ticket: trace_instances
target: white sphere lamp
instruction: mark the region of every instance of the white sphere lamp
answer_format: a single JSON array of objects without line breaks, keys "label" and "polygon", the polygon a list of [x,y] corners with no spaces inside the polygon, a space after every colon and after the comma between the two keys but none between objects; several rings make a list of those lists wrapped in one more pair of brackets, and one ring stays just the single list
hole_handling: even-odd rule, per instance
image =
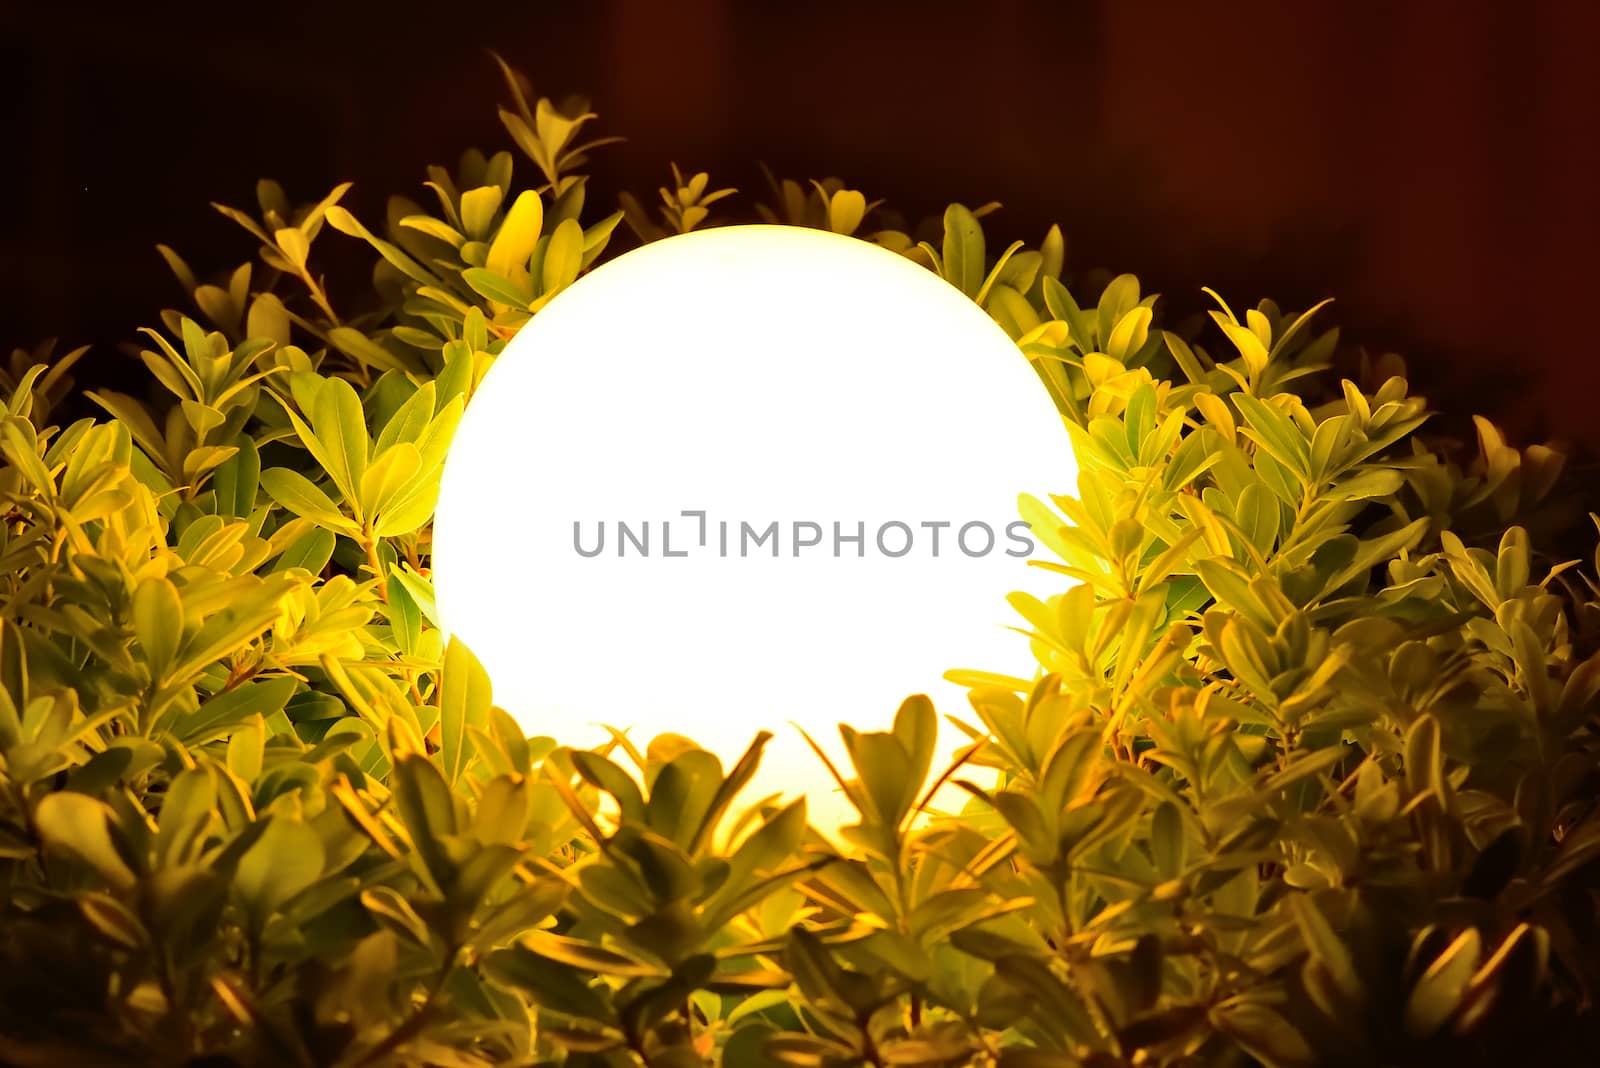
[{"label": "white sphere lamp", "polygon": [[[1062,576],[1026,564],[1045,550],[1018,520],[1018,495],[1073,492],[1077,471],[1063,422],[1027,360],[985,312],[934,273],[869,242],[800,227],[741,226],[701,231],[649,244],[596,268],[550,302],[509,342],[471,400],[446,459],[434,532],[433,574],[442,626],[473,649],[489,673],[496,701],[529,731],[581,749],[609,741],[602,724],[625,730],[641,749],[660,732],[684,734],[732,765],[761,728],[775,732],[747,801],[775,792],[806,796],[813,822],[828,832],[854,816],[792,723],[803,727],[847,770],[836,725],[884,731],[907,694],[928,693],[941,713],[969,713],[963,689],[942,679],[949,668],[976,667],[1031,678],[1038,669],[1005,598],[1014,589],[1044,597],[1062,589]],[[962,737],[946,724],[932,774],[942,771]]]}]

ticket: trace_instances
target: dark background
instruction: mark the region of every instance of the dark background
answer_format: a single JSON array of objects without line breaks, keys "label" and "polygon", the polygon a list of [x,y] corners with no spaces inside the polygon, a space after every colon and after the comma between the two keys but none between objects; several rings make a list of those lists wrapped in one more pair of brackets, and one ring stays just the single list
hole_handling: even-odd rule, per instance
[{"label": "dark background", "polygon": [[510,147],[494,113],[505,96],[486,48],[498,49],[546,95],[589,94],[601,131],[629,138],[592,159],[591,206],[608,211],[619,188],[652,198],[672,160],[759,195],[758,160],[799,179],[836,174],[916,217],[956,200],[1005,204],[986,224],[992,239],[1037,239],[1056,220],[1069,236],[1069,268],[1129,269],[1188,309],[1209,284],[1238,308],[1268,295],[1293,308],[1333,295],[1346,338],[1407,355],[1422,386],[1444,406],[1494,415],[1526,441],[1555,433],[1600,446],[1592,282],[1600,232],[1594,181],[1600,157],[1600,4],[1574,3],[1137,2],[838,4],[719,0],[338,5],[101,5],[0,2],[0,143],[5,149],[0,227],[0,344],[29,344],[48,335],[97,347],[82,379],[117,375],[118,345],[183,298],[152,246],[170,243],[203,272],[231,268],[253,252],[248,237],[205,206],[212,199],[253,209],[254,179],[275,176],[303,203],[345,178],[358,182],[347,204],[372,221],[390,192],[418,193],[424,165],[453,162],[465,146]]}]

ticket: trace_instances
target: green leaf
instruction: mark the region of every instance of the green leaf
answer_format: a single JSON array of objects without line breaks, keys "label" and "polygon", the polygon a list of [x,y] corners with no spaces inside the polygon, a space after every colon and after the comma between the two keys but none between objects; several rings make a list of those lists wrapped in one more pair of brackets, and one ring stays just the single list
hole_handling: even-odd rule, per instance
[{"label": "green leaf", "polygon": [[391,569],[386,581],[388,604],[388,615],[394,640],[402,655],[409,656],[415,653],[422,639],[422,616],[421,611],[403,583],[399,581]]},{"label": "green leaf", "polygon": [[435,469],[404,485],[388,502],[373,531],[381,537],[397,537],[414,531],[430,521],[436,510],[440,489],[440,471]]},{"label": "green leaf", "polygon": [[1047,309],[1054,318],[1067,323],[1072,343],[1083,353],[1095,351],[1094,318],[1082,310],[1071,294],[1054,276],[1044,278],[1041,290]]},{"label": "green leaf", "polygon": [[468,238],[472,240],[482,240],[487,237],[494,215],[499,209],[503,196],[502,190],[497,186],[487,186],[466,191],[461,194],[459,211],[463,228]]},{"label": "green leaf", "polygon": [[699,825],[685,841],[687,852],[697,853],[704,842],[713,837],[717,826],[737,796],[749,783],[758,769],[763,751],[772,737],[769,731],[760,731],[714,792]]},{"label": "green leaf", "polygon": [[1317,1059],[1304,1036],[1277,1011],[1257,1002],[1234,1001],[1212,1009],[1211,1018],[1217,1029],[1234,1038],[1243,1049],[1256,1058],[1267,1068],[1290,1068],[1317,1063]]},{"label": "green leaf", "polygon": [[219,514],[240,517],[250,516],[255,507],[261,469],[258,449],[252,438],[241,435],[233,441],[237,452],[213,472],[212,489],[216,496]]},{"label": "green leaf", "polygon": [[581,268],[582,247],[584,238],[582,228],[575,220],[567,219],[559,224],[552,235],[543,260],[541,294],[546,296],[556,293],[575,282]]},{"label": "green leaf", "polygon": [[358,502],[361,480],[366,471],[370,447],[361,400],[350,383],[340,377],[325,380],[315,399],[311,415],[311,426],[326,455],[329,474],[349,502]]},{"label": "green leaf", "polygon": [[322,839],[312,827],[297,820],[276,816],[271,818],[253,845],[241,857],[232,879],[235,892],[259,925],[290,899],[311,885],[321,876],[325,861]]},{"label": "green leaf", "polygon": [[393,801],[428,872],[441,889],[448,887],[455,879],[456,867],[446,851],[442,839],[457,833],[457,816],[449,784],[436,764],[419,753],[402,753],[395,758],[391,785]]},{"label": "green leaf", "polygon": [[625,822],[635,823],[644,821],[646,810],[643,795],[637,782],[615,763],[600,754],[582,750],[571,753],[573,765],[584,780],[609,794],[617,801],[620,815]]},{"label": "green leaf", "polygon": [[417,444],[433,418],[437,388],[434,381],[429,381],[412,393],[394,412],[387,420],[374,444],[374,452],[380,455],[399,443]]},{"label": "green leaf", "polygon": [[[499,747],[503,749],[513,771],[525,775],[530,773],[534,754],[522,728],[510,714],[501,709],[490,707],[490,734]],[[552,744],[554,740],[545,739]]]},{"label": "green leaf", "polygon": [[401,583],[424,616],[432,626],[439,627],[439,622],[436,600],[431,582],[426,578],[409,569],[408,565],[403,564],[391,570],[391,578]]},{"label": "green leaf", "polygon": [[1138,306],[1128,311],[1117,323],[1105,345],[1104,353],[1127,365],[1131,358],[1142,350],[1147,340],[1153,313],[1149,307]]},{"label": "green leaf", "polygon": [[1361,541],[1350,560],[1331,574],[1323,585],[1321,596],[1330,595],[1354,580],[1389,562],[1418,544],[1429,528],[1431,521],[1428,517],[1422,517],[1399,529],[1378,537]]},{"label": "green leaf", "polygon": [[665,969],[619,951],[545,931],[533,931],[523,936],[522,945],[538,955],[587,973],[625,978],[664,978],[668,973]]},{"label": "green leaf", "polygon": [[1081,790],[1102,751],[1101,732],[1097,727],[1063,733],[1044,759],[1039,776],[1039,797],[1042,802],[1059,811],[1078,798]]},{"label": "green leaf", "polygon": [[268,717],[284,709],[296,686],[296,679],[288,675],[261,681],[247,682],[207,699],[198,709],[180,718],[173,728],[173,734],[187,745],[196,746],[225,735],[248,717],[256,715]]},{"label": "green leaf", "polygon": [[1260,446],[1304,484],[1308,478],[1310,444],[1291,421],[1276,408],[1246,393],[1240,392],[1229,395],[1243,416],[1249,433]]},{"label": "green leaf", "polygon": [[[684,848],[695,837],[722,782],[721,762],[715,755],[697,748],[688,748],[673,757],[655,774],[646,806],[646,821],[650,828]],[[650,746],[650,756],[656,760],[659,738]]]},{"label": "green leaf", "polygon": [[479,799],[474,826],[478,840],[491,844],[516,845],[524,836],[531,811],[532,799],[527,779],[501,774],[490,780],[485,786]]},{"label": "green leaf", "polygon": [[1015,986],[1029,994],[1034,1004],[1031,1014],[1036,1021],[1061,1033],[1072,1041],[1096,1048],[1102,1045],[1098,1029],[1081,997],[1057,976],[1043,961],[1020,955],[1002,957],[995,965],[996,973]]},{"label": "green leaf", "polygon": [[73,854],[90,866],[113,888],[123,892],[133,886],[136,877],[113,842],[111,829],[114,819],[111,809],[102,802],[76,792],[61,792],[48,795],[41,800],[34,817],[35,825],[46,846]]},{"label": "green leaf", "polygon": [[503,220],[489,249],[485,265],[490,274],[504,278],[514,277],[516,271],[525,270],[543,228],[543,204],[538,192],[526,189],[517,198]]},{"label": "green leaf", "polygon": [[309,252],[309,242],[304,232],[296,228],[277,229],[273,234],[274,242],[290,263],[299,269],[304,269]]},{"label": "green leaf", "polygon": [[145,654],[145,661],[155,682],[163,682],[176,657],[184,627],[183,606],[176,587],[165,577],[149,577],[140,583],[134,594],[132,607],[134,632]]},{"label": "green leaf", "polygon": [[1310,894],[1290,892],[1287,896],[1291,912],[1313,959],[1322,965],[1339,990],[1353,1003],[1359,1004],[1362,998],[1362,985],[1352,957]]},{"label": "green leaf", "polygon": [[484,958],[483,965],[488,975],[498,983],[526,991],[541,1008],[577,1020],[615,1023],[616,1016],[608,998],[588,982],[582,973],[520,945],[492,952]]},{"label": "green leaf", "polygon": [[393,504],[417,473],[421,465],[421,457],[417,447],[409,443],[400,443],[383,452],[367,470],[361,482],[360,495],[360,511],[367,517],[381,516]]},{"label": "green leaf", "polygon": [[216,802],[216,791],[210,773],[202,768],[193,768],[180,773],[169,785],[163,798],[159,814],[159,827],[154,846],[157,868],[171,868],[188,863],[211,825]]},{"label": "green leaf", "polygon": [[263,716],[256,714],[235,730],[228,742],[226,753],[227,768],[244,783],[251,784],[260,776],[264,759],[266,734]]},{"label": "green leaf", "polygon": [[286,468],[271,468],[261,473],[261,484],[271,498],[287,511],[334,531],[354,534],[359,532],[359,527],[348,519],[328,496],[301,474]]},{"label": "green leaf", "polygon": [[841,731],[852,762],[875,811],[864,814],[870,822],[880,822],[887,827],[897,826],[910,806],[910,800],[923,784],[912,780],[910,757],[894,735],[875,732],[859,733],[841,724]]},{"label": "green leaf", "polygon": [[1187,837],[1177,805],[1170,801],[1162,801],[1152,815],[1150,842],[1153,859],[1161,876],[1166,879],[1174,879],[1184,872],[1187,856]]},{"label": "green leaf", "polygon": [[944,235],[942,259],[944,277],[969,297],[976,298],[985,276],[985,248],[983,232],[977,219],[969,209],[960,204],[951,204],[944,213]]},{"label": "green leaf", "polygon": [[1266,367],[1269,361],[1268,350],[1257,335],[1249,329],[1222,320],[1217,314],[1213,313],[1223,331],[1238,349],[1253,382]]},{"label": "green leaf", "polygon": [[1405,738],[1405,778],[1408,790],[1414,797],[1433,793],[1442,801],[1442,791],[1446,788],[1440,727],[1438,719],[1433,714],[1424,714],[1418,718],[1408,731]]},{"label": "green leaf", "polygon": [[400,218],[398,225],[402,227],[420,232],[447,244],[458,251],[467,239],[464,234],[442,221],[427,215],[413,215]]},{"label": "green leaf", "polygon": [[366,334],[352,327],[340,326],[328,330],[328,339],[336,349],[364,365],[384,370],[406,371],[410,369],[409,362],[378,343]]},{"label": "green leaf", "polygon": [[335,534],[322,527],[315,527],[305,531],[293,541],[280,555],[271,570],[276,573],[293,568],[302,568],[314,575],[319,575],[329,563],[337,542]]},{"label": "green leaf", "polygon": [[452,785],[459,781],[472,754],[472,744],[467,732],[469,727],[487,728],[491,703],[491,686],[487,673],[475,656],[459,638],[451,637],[445,651],[440,684],[440,756],[446,778]]},{"label": "green leaf", "polygon": [[140,950],[150,942],[149,935],[135,913],[126,905],[109,895],[97,893],[89,893],[78,897],[77,904],[85,919],[103,935],[125,948]]},{"label": "green leaf", "polygon": [[938,720],[933,703],[926,695],[916,694],[906,698],[897,710],[891,731],[909,757],[908,786],[914,791],[927,779],[937,744]]},{"label": "green leaf", "polygon": [[1419,1038],[1431,1036],[1441,1028],[1456,1011],[1481,959],[1482,945],[1481,936],[1476,928],[1468,928],[1455,938],[1418,980],[1405,1005],[1404,1020],[1407,1031]]},{"label": "green leaf", "polygon": [[262,579],[247,575],[229,581],[226,607],[212,613],[200,629],[184,642],[178,664],[171,673],[173,678],[181,679],[210,665],[217,659],[258,635],[277,617],[280,600],[300,582],[291,576],[275,575]]},{"label": "green leaf", "polygon": [[389,886],[375,886],[362,891],[360,898],[363,905],[379,924],[419,946],[428,948],[432,941],[427,925],[420,917],[407,899]]},{"label": "green leaf", "polygon": [[475,292],[489,299],[519,310],[526,310],[528,306],[528,297],[502,276],[484,268],[469,268],[462,272],[463,279]]},{"label": "green leaf", "polygon": [[326,209],[325,216],[327,222],[341,232],[364,240],[381,254],[385,260],[413,281],[425,285],[440,285],[440,280],[408,255],[396,245],[378,238],[363,226],[343,207],[335,205]]},{"label": "green leaf", "polygon": [[37,439],[32,427],[22,420],[8,417],[0,421],[0,448],[11,465],[20,471],[34,490],[47,499],[54,495],[54,481],[38,454]]}]

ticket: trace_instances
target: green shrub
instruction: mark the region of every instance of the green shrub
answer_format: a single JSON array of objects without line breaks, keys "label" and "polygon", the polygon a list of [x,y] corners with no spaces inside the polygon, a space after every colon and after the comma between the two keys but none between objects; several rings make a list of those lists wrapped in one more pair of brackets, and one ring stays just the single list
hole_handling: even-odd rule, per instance
[{"label": "green shrub", "polygon": [[[146,332],[153,400],[98,389],[81,395],[109,416],[51,423],[70,395],[67,357],[19,352],[4,375],[0,640],[0,1060],[19,1065],[991,1065],[1030,1068],[1082,1065],[1474,1063],[1583,1050],[1597,968],[1597,603],[1593,582],[1537,552],[1527,531],[1570,496],[1556,451],[1512,448],[1483,420],[1475,455],[1423,438],[1427,409],[1390,356],[1336,379],[1337,334],[1266,302],[1238,317],[1219,297],[1206,330],[1169,331],[1132,275],[1066,288],[1061,233],[992,255],[975,212],[953,205],[924,242],[842,183],[776,183],[762,218],[860,235],[919,259],[987,308],[1033,362],[1071,424],[1083,470],[1077,497],[1029,503],[1026,516],[1057,558],[1064,593],[1046,603],[1015,597],[1044,673],[1036,682],[957,671],[971,691],[965,762],[1001,772],[958,816],[920,818],[935,712],[925,698],[908,698],[889,733],[851,735],[843,785],[862,816],[842,857],[806,824],[804,800],[729,822],[765,737],[731,770],[683,738],[621,739],[607,752],[572,752],[517,729],[465,648],[440,643],[428,575],[429,521],[448,437],[484,371],[519,325],[602,256],[623,217],[643,239],[702,225],[727,192],[677,173],[654,213],[639,203],[585,226],[584,112],[555,109],[508,71],[507,131],[536,168],[520,187],[508,151],[429,171],[430,209],[397,197],[371,230],[339,204],[345,185],[306,209],[263,181],[258,215],[221,207],[259,242],[258,261],[211,285],[163,250],[195,307]],[[311,258],[333,229],[376,249],[372,299],[330,294]]]}]

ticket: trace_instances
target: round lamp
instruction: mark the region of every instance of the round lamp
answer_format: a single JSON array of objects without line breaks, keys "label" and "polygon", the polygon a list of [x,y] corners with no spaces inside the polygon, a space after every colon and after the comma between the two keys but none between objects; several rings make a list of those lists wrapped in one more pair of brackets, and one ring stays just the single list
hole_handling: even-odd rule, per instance
[{"label": "round lamp", "polygon": [[[1005,599],[1007,592],[1057,593],[1065,580],[1026,563],[1044,550],[1018,518],[1018,495],[1073,491],[1077,475],[1067,432],[1035,373],[1007,335],[971,300],[932,272],[869,242],[799,227],[737,226],[658,240],[598,267],[550,302],[509,342],[470,402],[446,460],[434,532],[433,574],[442,626],[473,649],[491,677],[495,700],[529,731],[581,749],[609,741],[604,724],[626,731],[641,749],[661,732],[685,735],[732,765],[761,728],[775,732],[747,801],[769,794],[806,795],[813,822],[828,831],[854,815],[796,728],[808,731],[848,774],[836,725],[883,731],[906,695],[927,693],[941,714],[968,712],[964,690],[942,679],[948,669],[973,667],[1031,678],[1038,670]],[[946,724],[934,776],[964,738]]]}]

